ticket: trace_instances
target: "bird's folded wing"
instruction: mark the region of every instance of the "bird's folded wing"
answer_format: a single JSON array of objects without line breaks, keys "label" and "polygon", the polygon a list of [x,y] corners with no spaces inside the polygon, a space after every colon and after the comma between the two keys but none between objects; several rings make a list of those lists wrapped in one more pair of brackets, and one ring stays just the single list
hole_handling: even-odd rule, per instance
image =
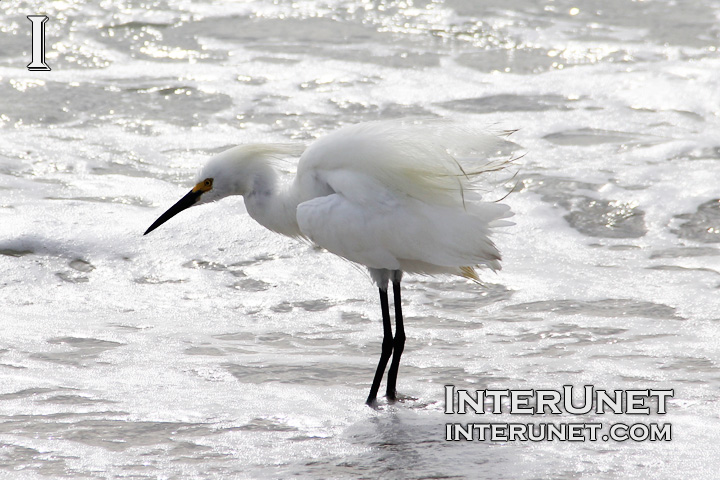
[{"label": "bird's folded wing", "polygon": [[447,206],[430,204],[388,187],[376,177],[355,171],[335,170],[320,174],[335,193],[301,203],[297,208],[298,225],[303,234],[318,245],[337,255],[372,268],[400,269],[422,273],[440,273],[448,268],[482,265],[498,270],[500,255],[489,237],[491,223],[509,215],[509,208],[501,204],[482,202],[458,206]]}]

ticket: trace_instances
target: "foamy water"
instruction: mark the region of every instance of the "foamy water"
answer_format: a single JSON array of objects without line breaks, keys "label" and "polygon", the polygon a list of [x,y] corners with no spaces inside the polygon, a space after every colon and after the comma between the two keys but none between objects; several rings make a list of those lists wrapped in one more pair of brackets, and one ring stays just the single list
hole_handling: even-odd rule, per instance
[{"label": "foamy water", "polygon": [[[720,465],[719,371],[720,175],[720,59],[717,55],[720,2],[469,1],[218,1],[212,2],[1,2],[0,14],[0,478],[511,478],[714,478]],[[518,130],[511,138],[526,150],[508,198],[516,225],[495,236],[504,258],[502,273],[483,273],[484,287],[456,279],[408,277],[403,283],[407,341],[397,389],[415,399],[375,411],[364,405],[383,338],[377,292],[364,272],[324,252],[263,230],[246,215],[240,198],[188,210],[145,238],[141,233],[191,186],[195,171],[213,154],[242,142],[308,142],[344,124],[384,118],[421,116]],[[591,384],[604,389],[675,389],[666,415],[486,416],[444,414],[444,384],[470,389],[554,389]],[[671,442],[445,442],[445,423],[450,422],[671,422]],[[47,72],[30,72],[30,14],[46,14]]]}]

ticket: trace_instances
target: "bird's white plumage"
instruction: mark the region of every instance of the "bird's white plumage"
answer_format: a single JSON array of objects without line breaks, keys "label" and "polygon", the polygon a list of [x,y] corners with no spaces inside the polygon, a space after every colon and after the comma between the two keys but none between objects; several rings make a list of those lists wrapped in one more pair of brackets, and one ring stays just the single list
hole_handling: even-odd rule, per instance
[{"label": "bird's white plumage", "polygon": [[297,205],[297,221],[301,232],[315,243],[340,256],[374,269],[400,270],[422,274],[451,273],[472,276],[470,267],[477,265],[500,269],[500,255],[489,238],[491,226],[500,226],[499,220],[512,215],[506,205],[482,201],[477,187],[484,171],[495,169],[498,165],[478,156],[495,152],[504,141],[494,135],[470,131],[448,122],[437,121],[420,124],[398,121],[379,121],[346,127],[318,140],[302,154],[294,186],[303,198],[313,197],[315,191],[333,191],[331,195],[312,198]]},{"label": "bird's white plumage", "polygon": [[374,270],[397,270],[425,274],[451,273],[476,278],[472,266],[485,266],[495,270],[500,268],[500,254],[490,239],[491,228],[509,223],[502,220],[512,215],[508,206],[483,200],[480,194],[487,172],[502,168],[502,162],[486,160],[507,142],[495,135],[476,131],[444,121],[426,121],[420,124],[394,120],[363,123],[345,127],[314,142],[301,154],[294,181],[284,184],[278,178],[272,164],[274,158],[294,153],[290,147],[282,145],[236,147],[211,160],[201,173],[200,178],[214,178],[215,185],[205,200],[213,200],[232,194],[244,194],[248,211],[258,222],[271,229],[290,236],[302,236],[333,253]]},{"label": "bird's white plumage", "polygon": [[392,191],[400,192],[431,204],[459,206],[474,189],[473,184],[477,178],[476,174],[497,168],[497,163],[486,160],[488,156],[494,154],[508,142],[495,135],[471,129],[443,120],[426,120],[420,124],[403,120],[385,120],[346,126],[316,141],[303,153],[298,166],[296,181],[302,189],[308,177],[317,178],[319,172],[340,171],[366,174],[378,179]]}]

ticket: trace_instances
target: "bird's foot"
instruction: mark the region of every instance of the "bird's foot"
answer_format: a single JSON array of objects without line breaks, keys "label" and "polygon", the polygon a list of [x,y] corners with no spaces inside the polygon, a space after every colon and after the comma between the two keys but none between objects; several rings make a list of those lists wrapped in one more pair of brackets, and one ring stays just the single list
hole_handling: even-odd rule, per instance
[{"label": "bird's foot", "polygon": [[397,392],[393,395],[386,395],[387,399],[390,404],[398,402],[401,403],[416,401],[418,400],[418,398],[407,395],[399,394]]},{"label": "bird's foot", "polygon": [[376,398],[369,398],[365,401],[366,405],[374,410],[379,411],[383,409]]},{"label": "bird's foot", "polygon": [[375,400],[370,402],[366,402],[366,405],[372,409],[377,412],[382,412],[387,410],[391,408],[395,403],[390,401],[385,402],[383,398],[380,400]]},{"label": "bird's foot", "polygon": [[369,407],[377,411],[384,410],[385,407],[398,403],[406,403],[417,402],[419,399],[410,395],[398,394],[397,391],[394,395],[386,394],[385,398],[386,402],[383,401],[383,399],[379,400],[375,397],[367,399],[365,403]]}]

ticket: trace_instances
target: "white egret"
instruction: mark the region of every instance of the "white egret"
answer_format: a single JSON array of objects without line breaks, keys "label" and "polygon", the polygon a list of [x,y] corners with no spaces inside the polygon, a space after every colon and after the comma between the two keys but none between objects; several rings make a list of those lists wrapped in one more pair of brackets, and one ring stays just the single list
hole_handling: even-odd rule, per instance
[{"label": "white egret", "polygon": [[[406,338],[403,325],[400,284],[404,272],[427,275],[452,274],[477,280],[476,266],[500,270],[500,254],[489,237],[491,228],[511,224],[503,219],[512,215],[507,205],[482,200],[480,192],[489,172],[500,170],[508,163],[508,159],[489,161],[485,155],[507,142],[494,135],[465,128],[447,121],[429,120],[419,123],[406,120],[389,120],[363,123],[344,127],[314,142],[301,154],[294,179],[283,183],[274,165],[278,157],[299,153],[296,147],[281,144],[236,146],[214,157],[202,168],[191,191],[155,221],[144,234],[150,232],[184,209],[233,195],[242,195],[249,215],[265,227],[278,233],[307,240],[341,257],[367,267],[379,290],[384,333],[381,354],[367,402],[373,406],[388,360],[392,357],[385,394],[390,401],[395,401],[397,373]],[[387,288],[390,281],[393,286],[396,332],[392,334]]]}]

